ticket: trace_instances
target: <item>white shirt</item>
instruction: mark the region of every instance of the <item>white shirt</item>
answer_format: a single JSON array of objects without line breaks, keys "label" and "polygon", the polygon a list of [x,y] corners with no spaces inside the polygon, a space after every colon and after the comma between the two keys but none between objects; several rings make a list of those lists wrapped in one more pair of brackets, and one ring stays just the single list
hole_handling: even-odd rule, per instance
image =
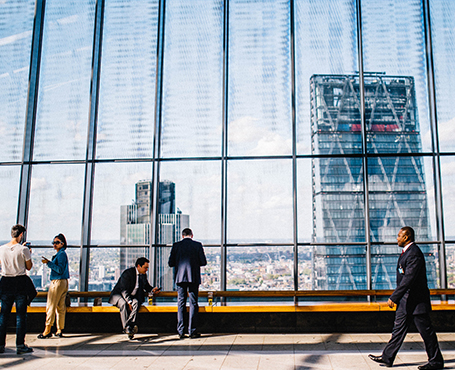
[{"label": "white shirt", "polygon": [[6,244],[1,246],[0,247],[0,260],[2,271],[2,276],[11,277],[17,276],[26,275],[26,261],[31,260],[31,256],[29,248],[20,244]]},{"label": "white shirt", "polygon": [[402,250],[402,254],[403,253],[410,247],[410,245],[414,243],[415,242],[410,242],[412,243],[408,243]]}]

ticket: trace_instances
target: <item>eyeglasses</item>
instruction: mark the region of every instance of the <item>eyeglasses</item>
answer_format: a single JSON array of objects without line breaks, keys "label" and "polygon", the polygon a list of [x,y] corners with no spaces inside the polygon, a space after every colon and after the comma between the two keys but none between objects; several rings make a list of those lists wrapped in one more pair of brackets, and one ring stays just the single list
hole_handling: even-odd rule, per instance
[{"label": "eyeglasses", "polygon": [[52,244],[54,245],[59,244],[63,244],[63,242],[59,241],[53,241]]}]

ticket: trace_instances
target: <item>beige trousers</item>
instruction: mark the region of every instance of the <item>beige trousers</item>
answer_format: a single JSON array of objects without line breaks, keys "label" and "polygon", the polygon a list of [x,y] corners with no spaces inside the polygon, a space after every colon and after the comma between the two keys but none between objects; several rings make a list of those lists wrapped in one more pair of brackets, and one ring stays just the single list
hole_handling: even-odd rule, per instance
[{"label": "beige trousers", "polygon": [[66,294],[68,290],[68,279],[61,279],[59,280],[52,280],[48,293],[47,297],[46,316],[46,326],[52,326],[54,322],[57,315],[57,331],[60,331],[64,329],[66,310],[65,302]]}]

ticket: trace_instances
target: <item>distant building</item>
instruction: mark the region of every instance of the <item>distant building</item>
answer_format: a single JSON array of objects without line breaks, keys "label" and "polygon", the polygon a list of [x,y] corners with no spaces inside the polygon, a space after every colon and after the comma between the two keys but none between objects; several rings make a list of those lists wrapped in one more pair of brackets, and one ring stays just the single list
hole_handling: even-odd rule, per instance
[{"label": "distant building", "polygon": [[[176,213],[175,196],[175,183],[166,180],[159,183],[159,192],[158,197],[159,201],[158,230],[158,237],[157,244],[169,246],[157,247],[157,269],[158,285],[164,290],[173,290],[173,277],[172,270],[167,266],[170,250],[170,245],[181,238],[181,232],[184,228],[189,227],[189,215],[183,215],[179,209]],[[151,218],[153,210],[152,201],[152,182],[148,180],[136,182],[135,200],[133,204],[129,205],[121,205],[120,225],[120,243],[126,245],[151,245]],[[149,248],[145,247],[127,247],[121,248],[120,255],[120,272],[133,265],[137,258],[148,255]]]},{"label": "distant building", "polygon": [[[332,244],[313,248],[313,289],[367,289],[366,254],[364,245],[335,245],[340,242],[345,243],[365,242],[363,175],[362,157],[354,154],[362,154],[362,142],[358,75],[313,75],[310,80],[312,140],[312,154],[328,155],[312,159],[313,231],[313,242]],[[405,156],[397,157],[390,154],[421,153],[421,144],[415,94],[414,78],[405,76],[387,76],[383,74],[367,74],[365,78],[365,115],[367,130],[367,152],[376,154],[368,158],[369,209],[371,237],[372,241],[393,240],[401,226],[411,226],[416,230],[416,240],[428,240],[430,235],[427,198],[423,161],[421,157]],[[398,247],[394,246],[372,246],[372,277],[373,289],[393,289],[395,285]],[[429,287],[436,287],[436,271],[435,256],[431,254],[429,246],[421,245],[426,256]]]}]

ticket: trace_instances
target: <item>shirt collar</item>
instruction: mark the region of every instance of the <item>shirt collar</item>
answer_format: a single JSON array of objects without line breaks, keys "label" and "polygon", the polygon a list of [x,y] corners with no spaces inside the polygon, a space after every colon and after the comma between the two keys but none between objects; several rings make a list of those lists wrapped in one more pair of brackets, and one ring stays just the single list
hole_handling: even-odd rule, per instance
[{"label": "shirt collar", "polygon": [[409,243],[403,248],[402,253],[403,253],[414,243],[412,242],[410,243]]}]

